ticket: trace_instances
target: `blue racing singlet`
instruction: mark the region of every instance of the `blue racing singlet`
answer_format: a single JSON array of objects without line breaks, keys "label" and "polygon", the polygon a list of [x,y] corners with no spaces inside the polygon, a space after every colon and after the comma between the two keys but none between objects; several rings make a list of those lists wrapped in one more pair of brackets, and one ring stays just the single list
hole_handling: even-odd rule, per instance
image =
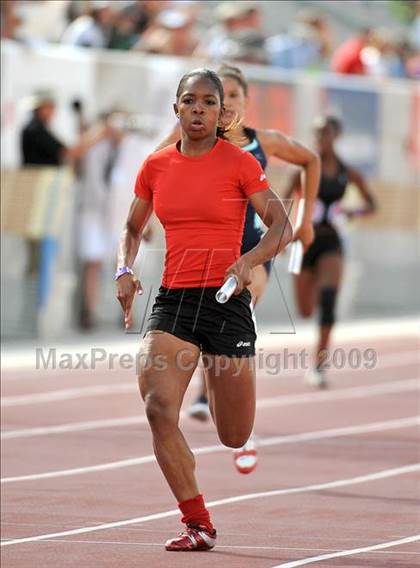
[{"label": "blue racing singlet", "polygon": [[[254,208],[251,203],[248,203],[245,221],[242,241],[241,254],[246,253],[257,245],[261,239],[263,232],[261,228],[261,222]],[[241,148],[251,153],[259,162],[264,171],[267,165],[267,158],[261,145],[257,137],[255,129],[245,127],[244,130],[246,135],[251,142]],[[268,273],[270,272],[271,262],[267,261],[264,265]]]}]

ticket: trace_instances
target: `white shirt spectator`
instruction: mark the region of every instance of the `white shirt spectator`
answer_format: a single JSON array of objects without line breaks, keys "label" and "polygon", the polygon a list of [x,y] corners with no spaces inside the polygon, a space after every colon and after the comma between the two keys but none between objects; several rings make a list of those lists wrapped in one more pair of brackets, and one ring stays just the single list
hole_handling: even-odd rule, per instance
[{"label": "white shirt spectator", "polygon": [[93,17],[85,15],[78,18],[73,22],[70,25],[64,33],[62,39],[62,43],[75,46],[98,48],[103,48],[107,47],[109,39],[108,35],[100,25],[95,21]]}]

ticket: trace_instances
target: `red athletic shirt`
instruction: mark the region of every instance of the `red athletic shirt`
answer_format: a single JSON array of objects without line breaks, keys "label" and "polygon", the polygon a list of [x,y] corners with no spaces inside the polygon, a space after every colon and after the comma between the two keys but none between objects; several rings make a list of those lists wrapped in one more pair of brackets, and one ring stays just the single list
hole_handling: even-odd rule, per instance
[{"label": "red athletic shirt", "polygon": [[361,59],[361,53],[364,46],[363,40],[359,38],[352,38],[339,47],[333,56],[331,66],[333,71],[337,73],[348,74],[365,74],[365,66]]},{"label": "red athletic shirt", "polygon": [[269,189],[266,177],[258,161],[249,153],[219,138],[214,147],[206,154],[194,157],[183,155],[174,144],[149,156],[143,164],[138,174],[135,187],[136,196],[153,202],[153,208],[164,229],[166,241],[166,256],[162,285],[168,288],[183,288],[220,286],[223,282],[226,269],[240,257],[240,252],[247,198],[254,193]]}]

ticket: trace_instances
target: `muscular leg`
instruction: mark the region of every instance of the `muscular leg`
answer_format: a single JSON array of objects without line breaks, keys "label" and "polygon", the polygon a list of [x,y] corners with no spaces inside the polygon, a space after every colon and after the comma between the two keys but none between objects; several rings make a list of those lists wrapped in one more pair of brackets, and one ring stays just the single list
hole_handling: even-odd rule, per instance
[{"label": "muscular leg", "polygon": [[342,255],[335,253],[328,253],[320,257],[317,263],[316,270],[317,287],[319,291],[319,295],[318,300],[320,312],[320,320],[319,337],[316,354],[316,366],[321,367],[325,357],[325,352],[328,347],[331,333],[334,323],[334,317],[336,297],[341,284],[343,269],[343,262]]},{"label": "muscular leg", "polygon": [[[251,284],[248,288],[251,293],[254,308],[262,296],[268,282],[268,275],[266,269],[261,264],[253,269],[253,279]],[[197,399],[197,403],[207,397],[207,389],[204,368],[200,375],[200,385]],[[197,411],[196,415],[192,412],[192,416],[200,420],[207,420],[207,416]],[[193,405],[192,411],[196,410]]]},{"label": "muscular leg", "polygon": [[316,303],[316,298],[317,284],[316,275],[313,270],[306,268],[294,277],[295,300],[300,315],[305,318],[309,318],[313,313]]},{"label": "muscular leg", "polygon": [[194,472],[195,468],[195,460],[179,427],[179,414],[184,395],[199,358],[199,348],[192,344],[165,332],[156,331],[147,333],[141,352],[141,367],[139,375],[139,383],[141,395],[145,403],[146,413],[153,435],[153,442],[155,454],[160,467],[170,487],[178,502],[182,502],[196,497],[199,492]]},{"label": "muscular leg", "polygon": [[255,363],[254,358],[231,358],[223,356],[205,354],[203,358],[205,368],[211,413],[221,441],[224,445],[234,448],[240,448],[246,443],[252,431],[255,415],[256,396],[255,387]]}]

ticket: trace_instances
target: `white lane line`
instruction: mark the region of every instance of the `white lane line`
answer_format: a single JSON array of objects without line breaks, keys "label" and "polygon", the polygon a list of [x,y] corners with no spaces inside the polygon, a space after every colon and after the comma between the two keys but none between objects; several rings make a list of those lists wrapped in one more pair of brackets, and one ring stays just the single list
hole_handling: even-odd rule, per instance
[{"label": "white lane line", "polygon": [[[336,342],[342,344],[354,344],[363,339],[374,341],[393,339],[398,336],[409,340],[418,339],[420,330],[418,317],[406,318],[377,319],[349,322],[341,322],[334,334]],[[138,352],[139,344],[138,337],[122,339],[116,335],[112,341],[97,338],[94,345],[86,342],[65,344],[55,344],[47,346],[74,356],[83,353],[93,348],[104,349],[107,353],[132,354],[134,358]],[[2,369],[35,369],[35,348],[40,346],[32,345],[25,349],[15,350],[2,349]],[[298,332],[294,334],[282,334],[281,339],[283,346],[291,348],[298,346],[312,344],[314,335],[316,331],[316,324],[305,325],[300,321]],[[268,349],[278,349],[279,337],[271,328],[269,332],[262,330],[258,336],[258,344]]]},{"label": "white lane line", "polygon": [[42,436],[53,434],[63,434],[71,432],[76,432],[93,430],[105,428],[109,428],[125,426],[146,424],[148,419],[144,416],[140,416],[137,415],[133,416],[114,419],[105,419],[90,421],[71,423],[53,426],[42,427],[5,431],[1,435],[1,439],[15,439]]},{"label": "white lane line", "polygon": [[[257,409],[286,406],[297,404],[306,404],[314,402],[326,402],[330,401],[357,398],[364,398],[370,396],[413,391],[420,387],[420,379],[415,378],[399,381],[391,381],[364,387],[352,387],[331,391],[299,394],[265,398],[257,400]],[[59,425],[13,430],[6,430],[1,433],[1,439],[15,439],[83,431],[122,426],[145,424],[147,421],[145,416],[131,416],[115,419],[105,419],[92,421],[78,422]]]},{"label": "white lane line", "polygon": [[369,396],[382,395],[403,392],[408,392],[420,388],[420,379],[416,378],[399,381],[390,381],[386,383],[381,383],[368,386],[344,388],[339,390],[325,391],[314,393],[305,393],[298,395],[271,397],[257,401],[257,408],[267,408],[281,406],[289,406],[297,403],[302,404],[316,402],[335,401],[345,399],[351,399],[364,398]]},{"label": "white lane line", "polygon": [[[136,535],[136,539],[142,537],[146,538],[148,534],[153,533],[155,536],[159,534],[166,535],[168,530],[163,525],[159,528],[142,525],[138,527],[133,526],[129,527],[124,527],[114,530],[128,533],[132,533]],[[24,527],[48,529],[52,528],[55,529],[67,530],[72,527],[67,524],[58,523],[35,522],[31,523],[4,521],[3,519],[2,525],[15,529],[15,527],[23,528]],[[382,533],[379,537],[371,531],[364,530],[363,536],[358,535],[350,537],[334,535],[334,540],[340,542],[349,541],[353,543],[355,540],[360,541],[366,541],[371,543],[373,539],[379,539],[384,537]],[[309,539],[307,534],[301,533],[301,535],[295,534],[289,534],[282,532],[281,537],[284,542],[292,540],[303,540],[307,546],[309,540],[313,542],[325,541],[325,536],[320,536],[311,534]],[[249,541],[255,538],[255,532],[251,533],[242,531],[234,532],[223,530],[223,537],[229,537],[231,541],[233,539],[243,538]],[[332,548],[322,549],[319,544],[315,549],[315,543],[312,548],[306,550],[322,551],[327,552],[342,550],[342,546],[339,548]],[[388,538],[405,538],[405,535],[397,534],[387,534]],[[407,554],[415,554],[420,555],[420,548],[418,552],[407,552]],[[78,542],[78,541],[67,539],[62,542]],[[103,519],[97,519],[98,523],[107,522]],[[395,554],[397,553],[389,551],[381,554]],[[14,540],[10,537],[0,539],[1,540]],[[303,545],[296,549],[305,550]],[[93,542],[102,542],[96,538]],[[274,538],[273,534],[268,537]],[[90,542],[85,540],[79,542]],[[125,541],[115,541],[122,543]],[[135,539],[135,543],[139,542]],[[218,543],[218,547],[222,545]],[[333,536],[331,533],[329,537]]]},{"label": "white lane line", "polygon": [[[284,445],[299,442],[312,441],[324,439],[391,430],[410,427],[420,424],[420,416],[414,416],[405,418],[364,424],[360,425],[300,433],[291,435],[262,438],[258,440],[258,445],[265,447],[277,445]],[[117,469],[141,465],[154,462],[156,461],[154,454],[145,456],[104,463],[95,465],[69,469],[51,471],[42,473],[2,478],[0,484],[64,477]],[[219,444],[191,449],[195,455],[200,455],[232,451],[228,448]]]},{"label": "white lane line", "polygon": [[272,568],[294,568],[308,564],[310,564],[334,558],[342,557],[379,550],[401,545],[410,543],[420,541],[420,535],[416,535],[396,540],[369,546],[331,553],[295,561],[283,563],[275,566]]},{"label": "white lane line", "polygon": [[[241,495],[218,500],[207,503],[207,507],[216,507],[229,504],[269,497],[320,491],[333,488],[342,487],[373,481],[390,478],[396,476],[420,471],[420,463],[416,463],[396,468],[384,470],[377,472],[365,475],[323,483],[291,488]],[[144,516],[74,529],[52,533],[48,533],[10,540],[1,543],[1,546],[7,546],[32,542],[73,535],[90,533],[102,530],[112,529],[118,527],[144,523],[152,521],[179,515],[179,508],[167,511]]]},{"label": "white lane line", "polygon": [[[42,542],[48,543],[53,542],[67,544],[111,545],[136,546],[146,547],[149,546],[162,548],[162,542],[140,542],[118,541],[88,540],[52,539],[50,540],[46,539]],[[285,551],[312,552],[329,552],[336,551],[336,549],[314,548],[297,547],[267,546],[233,545],[226,545],[217,543],[217,549],[231,549],[262,550]],[[376,554],[384,554],[393,555],[398,554],[415,556],[420,555],[420,552],[398,551],[399,552],[388,551],[377,551]],[[223,534],[226,535],[225,531]]]},{"label": "white lane line", "polygon": [[107,385],[101,385],[75,388],[63,389],[31,394],[2,397],[1,403],[1,407],[13,407],[34,404],[54,402],[99,396],[124,393],[134,393],[138,391],[137,382],[133,381],[121,383],[114,383]]},{"label": "white lane line", "polygon": [[[54,402],[99,396],[104,396],[122,393],[136,393],[138,389],[136,381],[132,380],[131,381],[114,383],[106,385],[102,385],[70,388],[29,394],[9,396],[3,396],[0,403],[2,407],[13,407],[32,404],[36,404]],[[372,370],[379,371],[383,369],[413,365],[419,362],[419,354],[415,351],[408,351],[408,352],[396,355],[393,354],[380,357],[380,364]],[[269,374],[267,370],[265,375],[258,379],[280,380],[297,377],[301,377],[306,369],[300,369],[295,371],[281,370],[284,374],[280,377],[277,375]]]}]

